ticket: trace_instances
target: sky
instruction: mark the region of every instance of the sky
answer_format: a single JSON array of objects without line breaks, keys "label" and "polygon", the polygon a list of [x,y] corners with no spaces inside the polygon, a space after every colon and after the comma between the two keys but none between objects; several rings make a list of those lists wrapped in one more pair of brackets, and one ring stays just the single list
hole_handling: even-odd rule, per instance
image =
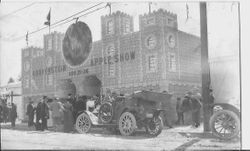
[{"label": "sky", "polygon": [[[41,2],[30,1],[14,2],[2,2],[0,5],[0,73],[1,86],[7,83],[10,77],[17,79],[21,72],[21,50],[26,47],[25,35],[27,31],[31,32],[43,27],[50,8],[51,8],[51,23],[61,20],[73,14],[85,9],[100,2],[88,3],[86,2],[68,1],[49,2],[45,1]],[[237,3],[227,2],[209,2],[207,6],[208,21],[209,53],[210,57],[215,57],[235,54],[237,56],[239,49],[238,40],[239,36],[238,27],[238,8]],[[160,2],[154,1],[151,6],[153,11],[162,8],[177,14],[179,30],[198,36],[200,36],[199,2]],[[134,26],[135,32],[139,30],[138,20],[140,15],[148,12],[148,2],[112,2],[112,13],[119,10],[133,16],[134,20]],[[100,40],[101,33],[100,16],[109,14],[109,9],[106,8],[80,18],[79,21],[82,21],[88,24],[92,32],[93,41]],[[46,29],[29,36],[29,46],[43,47],[43,35],[48,34],[49,30]],[[63,34],[72,22],[68,23],[50,30],[51,32],[56,31],[63,32]],[[28,5],[32,5],[24,9],[13,14],[9,15],[7,14],[24,7]],[[186,8],[186,4],[188,4],[189,12],[189,18],[186,22],[187,11]],[[106,5],[105,2],[99,6],[102,7]],[[23,38],[16,39],[21,36]]]}]

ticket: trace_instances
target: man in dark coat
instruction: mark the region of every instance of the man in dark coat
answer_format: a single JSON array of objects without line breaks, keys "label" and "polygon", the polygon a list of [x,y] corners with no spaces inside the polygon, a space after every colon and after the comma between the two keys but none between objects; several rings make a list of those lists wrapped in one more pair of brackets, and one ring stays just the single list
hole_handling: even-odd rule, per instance
[{"label": "man in dark coat", "polygon": [[73,113],[72,115],[73,108],[72,104],[71,104],[69,99],[67,99],[66,104],[65,102],[63,110],[64,112],[64,132],[72,132],[73,130],[74,124]]},{"label": "man in dark coat", "polygon": [[195,127],[199,127],[200,125],[200,110],[202,105],[201,102],[201,97],[198,97],[198,95],[194,95],[192,92],[188,92],[187,95],[187,97],[189,101],[192,113],[192,119],[194,126]]},{"label": "man in dark coat", "polygon": [[180,97],[177,98],[176,106],[177,118],[178,118],[176,122],[176,124],[184,124],[184,115],[182,107],[182,101]]},{"label": "man in dark coat", "polygon": [[48,99],[45,95],[43,98],[43,101],[41,105],[41,114],[42,126],[42,130],[46,130],[44,129],[48,130],[47,123],[48,118],[49,120],[49,108],[47,103]]},{"label": "man in dark coat", "polygon": [[208,100],[209,102],[208,101],[209,108],[208,112],[209,110],[209,116],[211,117],[213,113],[213,107],[215,98],[213,94],[213,91],[210,87],[209,92]]},{"label": "man in dark coat", "polygon": [[41,106],[42,102],[39,102],[36,107],[35,109],[36,113],[36,130],[42,130],[41,121]]},{"label": "man in dark coat", "polygon": [[27,111],[26,114],[28,117],[28,127],[30,127],[34,125],[34,112],[35,110],[33,106],[33,102],[29,97],[29,103],[27,107]]},{"label": "man in dark coat", "polygon": [[13,102],[11,105],[10,115],[11,125],[14,129],[15,126],[15,122],[17,117],[17,108],[15,104]]},{"label": "man in dark coat", "polygon": [[49,108],[47,104],[47,102],[48,98],[45,96],[43,96],[43,98],[42,102],[39,102],[36,109],[36,125],[37,123],[36,128],[38,130],[42,130],[42,131],[46,129],[48,129],[47,124],[47,120],[49,117]]},{"label": "man in dark coat", "polygon": [[77,108],[76,98],[70,93],[68,95],[67,102],[68,100],[70,104],[71,103],[73,111],[72,109],[72,112],[74,121],[76,121],[77,116],[76,118],[77,114],[77,110],[78,106]]}]

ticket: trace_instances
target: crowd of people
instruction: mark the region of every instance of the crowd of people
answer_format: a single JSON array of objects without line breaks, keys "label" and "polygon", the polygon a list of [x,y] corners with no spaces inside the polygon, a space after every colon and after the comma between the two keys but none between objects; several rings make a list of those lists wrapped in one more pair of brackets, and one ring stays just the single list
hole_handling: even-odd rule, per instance
[{"label": "crowd of people", "polygon": [[[200,119],[201,115],[200,113],[202,105],[203,100],[201,95],[198,91],[197,89],[194,89],[192,93],[192,91],[188,91],[183,98],[179,97],[177,97],[176,107],[177,119],[176,124],[181,125],[185,124],[184,123],[184,113],[187,112],[191,112],[192,116],[192,125],[197,128],[198,127],[200,126]],[[209,107],[210,115],[211,117],[212,113],[212,105],[214,103],[213,89],[209,89],[209,93],[208,104],[210,104],[211,106]]]},{"label": "crowd of people", "polygon": [[[74,124],[76,120],[77,116],[80,111],[86,110],[88,105],[87,102],[94,102],[93,107],[87,110],[91,110],[90,111],[96,108],[101,105],[101,100],[105,101],[106,100],[112,101],[118,95],[115,93],[107,92],[106,96],[99,96],[97,95],[92,97],[84,96],[73,96],[72,94],[68,94],[68,98],[66,99],[50,98],[44,95],[37,104],[34,104],[34,101],[29,98],[29,102],[27,106],[26,114],[28,118],[28,126],[31,130],[34,126],[36,130],[42,130],[40,131],[48,130],[48,124],[47,120],[51,118],[52,122],[52,129],[55,131],[61,131],[61,126],[63,126],[63,132],[74,132]],[[202,98],[200,93],[195,89],[194,91],[190,91],[186,93],[183,97],[177,97],[176,107],[177,119],[178,120],[174,123],[178,125],[183,125],[185,121],[184,120],[184,112],[191,112],[192,118],[192,124],[195,128],[200,126],[200,113],[202,105]],[[11,122],[11,125],[14,129],[15,123],[17,116],[17,108],[15,104],[11,102],[11,106],[7,108],[7,104],[5,100],[1,99],[1,104],[0,108],[1,116],[0,118],[1,122]],[[209,89],[210,92],[208,100],[210,105],[214,103],[214,98],[212,89]],[[165,122],[168,127],[173,128],[166,118]],[[212,116],[212,107],[210,110]]]},{"label": "crowd of people", "polygon": [[76,120],[77,116],[80,111],[86,110],[86,102],[89,100],[94,99],[95,101],[95,106],[100,102],[98,96],[92,97],[93,98],[86,96],[73,96],[72,94],[68,94],[68,98],[66,99],[50,98],[46,96],[43,96],[39,103],[36,104],[38,105],[34,105],[34,101],[30,99],[28,104],[27,109],[26,115],[28,116],[28,125],[30,128],[35,127],[37,131],[38,130],[45,131],[43,130],[48,130],[48,119],[52,119],[52,130],[57,131],[61,131],[61,125],[63,125],[63,131],[66,132],[74,132],[74,124]]},{"label": "crowd of people", "polygon": [[11,122],[11,125],[13,129],[15,126],[15,124],[17,116],[17,109],[16,105],[12,102],[8,107],[7,103],[7,99],[2,99],[0,98],[0,123],[4,123]]}]

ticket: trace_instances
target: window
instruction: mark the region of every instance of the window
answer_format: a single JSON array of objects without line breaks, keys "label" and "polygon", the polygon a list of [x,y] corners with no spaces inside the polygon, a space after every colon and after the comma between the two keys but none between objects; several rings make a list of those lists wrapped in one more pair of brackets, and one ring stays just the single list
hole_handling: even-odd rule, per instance
[{"label": "window", "polygon": [[30,70],[30,64],[27,60],[24,64],[24,71],[26,71],[26,72]]},{"label": "window", "polygon": [[115,54],[115,50],[113,45],[109,45],[111,46],[108,46],[107,50],[107,54],[113,56]]},{"label": "window", "polygon": [[108,21],[107,22],[107,34],[112,34],[113,32],[113,22],[114,21],[110,20]]},{"label": "window", "polygon": [[50,37],[48,40],[48,51],[51,50],[52,50],[52,39]]},{"label": "window", "polygon": [[168,25],[173,25],[174,20],[170,18],[167,18],[167,21]]},{"label": "window", "polygon": [[130,23],[129,19],[125,19],[124,32],[125,34],[130,32]]},{"label": "window", "polygon": [[152,55],[148,56],[148,71],[151,72],[156,72],[157,70],[157,59],[156,55]]},{"label": "window", "polygon": [[24,57],[28,57],[29,55],[29,50],[24,50]]},{"label": "window", "polygon": [[151,18],[147,18],[146,21],[146,25],[153,25],[155,22],[155,20],[152,16]]},{"label": "window", "polygon": [[23,83],[24,81],[24,88],[29,88],[29,77],[27,76],[25,77]]},{"label": "window", "polygon": [[37,51],[36,50],[32,50],[32,57],[35,58],[37,57]]},{"label": "window", "polygon": [[49,85],[53,85],[53,75],[46,75],[47,79],[46,77],[46,84]]},{"label": "window", "polygon": [[169,33],[167,37],[167,42],[169,46],[169,47],[174,48],[176,43],[175,37],[173,33]]},{"label": "window", "polygon": [[[108,64],[108,76],[115,76],[115,65],[113,59],[112,61],[112,58],[110,62],[112,63]],[[109,56],[113,57],[115,54],[115,50],[113,45],[112,45],[107,48],[107,52],[108,56]]]},{"label": "window", "polygon": [[146,46],[150,49],[154,48],[156,45],[156,37],[153,35],[151,35],[147,37],[146,40]]},{"label": "window", "polygon": [[169,56],[169,70],[175,72],[176,70],[176,58],[174,53],[170,53]]},{"label": "window", "polygon": [[44,55],[44,51],[40,50],[42,51],[38,51],[38,55],[39,54],[38,56],[42,56]]}]

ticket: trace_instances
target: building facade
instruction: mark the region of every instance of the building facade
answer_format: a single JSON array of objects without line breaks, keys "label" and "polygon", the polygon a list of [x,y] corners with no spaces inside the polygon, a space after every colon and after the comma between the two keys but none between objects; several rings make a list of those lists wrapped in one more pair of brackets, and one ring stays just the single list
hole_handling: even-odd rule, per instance
[{"label": "building facade", "polygon": [[[24,103],[30,97],[36,100],[43,95],[61,97],[66,97],[68,93],[83,95],[88,93],[85,87],[94,88],[93,93],[104,93],[108,89],[120,93],[131,93],[137,90],[142,90],[167,91],[172,93],[176,96],[184,94],[187,91],[194,87],[200,87],[201,83],[200,54],[200,41],[199,37],[178,30],[177,15],[162,9],[150,13],[139,16],[139,31],[134,31],[134,25],[133,18],[129,15],[119,11],[112,14],[101,17],[101,40],[93,42],[90,55],[83,65],[76,67],[70,67],[64,60],[62,53],[62,43],[64,34],[55,32],[44,36],[44,48],[29,47],[22,50],[22,89]],[[101,87],[100,91],[96,91],[95,87]]]},{"label": "building facade", "polygon": [[[9,83],[5,85],[0,86],[0,98],[5,98],[7,99],[7,103],[8,107],[11,107],[12,100],[13,102],[17,107],[17,115],[19,120],[23,120],[25,117],[24,112],[25,114],[25,111],[23,107],[23,103],[21,93],[22,95],[22,90],[21,83],[22,82],[18,81],[19,82]],[[11,98],[11,92],[13,92],[13,97],[11,101]]]}]

